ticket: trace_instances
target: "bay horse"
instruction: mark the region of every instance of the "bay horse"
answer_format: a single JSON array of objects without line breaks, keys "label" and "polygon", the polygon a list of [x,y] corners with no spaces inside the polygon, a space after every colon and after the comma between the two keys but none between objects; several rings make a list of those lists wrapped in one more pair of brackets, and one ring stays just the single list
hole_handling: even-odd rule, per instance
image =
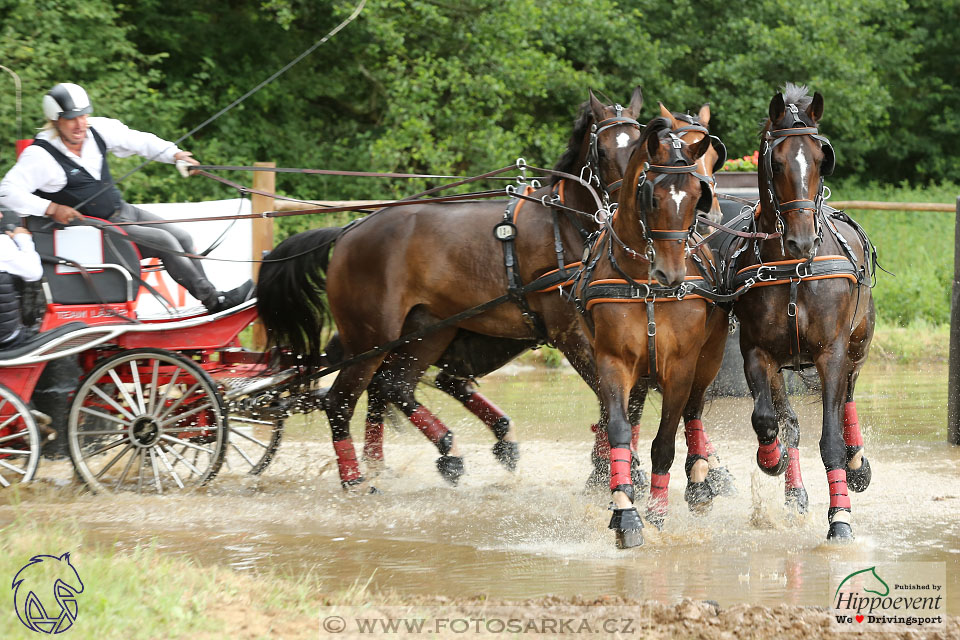
[{"label": "bay horse", "polygon": [[[319,229],[292,236],[276,248],[261,272],[257,304],[274,343],[289,346],[309,359],[320,355],[319,330],[326,307],[321,288],[325,287],[346,356],[356,354],[469,307],[494,298],[508,288],[501,246],[490,231],[504,220],[503,202],[449,205],[412,204],[373,215],[346,231],[339,229]],[[377,389],[380,397],[395,403],[442,453],[437,465],[443,476],[454,483],[464,469],[452,433],[412,395],[422,371],[446,352],[458,328],[451,326],[393,353],[379,379],[388,382]],[[547,272],[574,269],[583,245],[586,220],[535,202],[523,202],[522,211],[515,211],[517,272],[526,283]],[[603,184],[617,183],[626,164],[628,143],[640,133],[632,114],[639,111],[642,98],[637,90],[628,109],[604,106],[591,95],[588,117],[583,111],[570,145],[559,165],[597,153],[595,173]],[[356,401],[383,360],[383,355],[343,368],[326,399],[342,483],[348,488],[363,481],[347,426]],[[547,340],[559,347],[592,388],[595,383],[592,352],[581,334],[575,309],[552,288],[548,291],[527,296],[530,310],[542,320]],[[478,335],[525,346],[541,339],[518,305],[503,305],[458,325]],[[535,199],[560,197],[563,205],[579,211],[595,211],[598,205],[576,181],[565,179],[532,194]],[[379,247],[379,255],[371,256],[370,247]],[[364,297],[349,294],[364,290]]]},{"label": "bay horse", "polygon": [[[849,491],[865,491],[871,480],[870,462],[863,456],[863,442],[854,400],[854,389],[872,339],[876,315],[871,289],[876,253],[862,229],[852,219],[825,206],[823,177],[831,175],[835,164],[835,151],[818,129],[825,101],[819,92],[810,97],[805,86],[787,84],[784,91],[773,96],[761,134],[762,148],[758,177],[760,201],[756,214],[746,214],[741,222],[773,237],[752,242],[737,242],[724,251],[731,289],[749,285],[732,307],[741,325],[741,344],[746,378],[755,403],[751,421],[759,442],[757,461],[761,470],[773,476],[786,472],[786,503],[804,513],[809,502],[799,470],[799,423],[786,395],[782,369],[815,366],[821,382],[823,414],[820,448],[829,486],[828,539],[852,538]],[[783,444],[779,438],[780,424],[784,425]]]},{"label": "bay horse", "polygon": [[689,146],[673,132],[673,122],[664,116],[651,121],[633,147],[617,209],[591,251],[591,257],[576,286],[583,313],[584,332],[590,336],[596,361],[600,398],[608,414],[613,515],[609,527],[615,531],[617,547],[626,548],[643,544],[643,524],[633,503],[636,497],[629,473],[630,389],[649,386],[661,388],[663,401],[660,424],[651,448],[652,470],[646,519],[660,528],[667,513],[667,492],[679,420],[684,419],[688,444],[686,500],[691,504],[709,504],[712,497],[706,478],[708,451],[700,420],[706,390],[716,375],[722,361],[728,325],[728,313],[695,291],[710,292],[719,285],[714,257],[706,245],[694,242],[697,210],[707,209],[714,194],[695,163],[709,150],[712,141],[706,136]]}]

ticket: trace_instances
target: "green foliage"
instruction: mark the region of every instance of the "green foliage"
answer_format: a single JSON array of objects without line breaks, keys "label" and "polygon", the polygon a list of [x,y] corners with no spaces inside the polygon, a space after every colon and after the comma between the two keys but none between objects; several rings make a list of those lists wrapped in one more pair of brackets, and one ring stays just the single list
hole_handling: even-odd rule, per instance
[{"label": "green foliage", "polygon": [[[950,318],[950,300],[953,271],[955,213],[946,212],[868,211],[849,210],[850,214],[862,225],[877,248],[880,264],[895,275],[879,271],[874,292],[879,320],[903,327],[919,322],[947,324]],[[871,183],[866,186],[855,186],[849,180],[833,187],[833,200],[870,200],[896,202],[954,202],[960,191],[960,185],[951,182],[923,187]]]}]

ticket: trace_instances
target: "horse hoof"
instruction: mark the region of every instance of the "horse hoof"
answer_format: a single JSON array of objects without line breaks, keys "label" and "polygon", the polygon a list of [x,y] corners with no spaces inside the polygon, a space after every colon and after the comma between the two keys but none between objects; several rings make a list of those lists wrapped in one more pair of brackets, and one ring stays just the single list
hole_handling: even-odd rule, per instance
[{"label": "horse hoof", "polygon": [[684,497],[691,512],[700,515],[706,514],[711,509],[713,499],[716,495],[708,481],[700,482],[688,482],[685,491]]},{"label": "horse hoof", "polygon": [[369,486],[366,490],[363,490],[363,486],[367,480],[362,475],[361,477],[348,481],[342,481],[341,484],[342,488],[345,493],[357,495],[380,495],[382,492],[373,486]]},{"label": "horse hoof", "polygon": [[735,496],[737,492],[733,475],[730,472],[725,466],[709,468],[705,481],[709,484],[714,495],[728,497]]},{"label": "horse hoof", "polygon": [[761,464],[759,450],[757,453],[757,463],[760,469],[766,474],[772,476],[778,476],[784,473],[789,463],[789,455],[786,447],[784,447],[782,443],[778,443],[778,448],[780,455],[778,463],[772,467],[765,467]]},{"label": "horse hoof", "polygon": [[869,487],[872,477],[871,467],[867,458],[863,456],[861,465],[857,470],[846,469],[847,486],[851,491],[859,493],[864,491]]},{"label": "horse hoof", "polygon": [[655,527],[661,532],[665,521],[666,512],[656,511],[648,509],[645,516],[646,521]]},{"label": "horse hoof", "polygon": [[436,464],[438,471],[444,479],[453,486],[457,486],[458,482],[464,471],[464,463],[462,457],[444,455],[437,459]]},{"label": "horse hoof", "polygon": [[519,447],[517,442],[498,441],[493,447],[493,453],[497,460],[508,470],[512,472],[515,471],[519,457]]},{"label": "horse hoof", "polygon": [[613,514],[610,521],[609,528],[615,531],[616,543],[617,548],[623,549],[641,546],[644,541],[642,532],[643,524],[635,507],[631,507],[623,509],[613,509]]},{"label": "horse hoof", "polygon": [[827,540],[842,542],[852,540],[854,536],[853,535],[851,526],[847,523],[843,522],[834,522],[830,524],[827,536]]},{"label": "horse hoof", "polygon": [[804,487],[786,488],[785,495],[785,505],[788,509],[792,509],[801,515],[807,513],[809,500],[808,495]]}]

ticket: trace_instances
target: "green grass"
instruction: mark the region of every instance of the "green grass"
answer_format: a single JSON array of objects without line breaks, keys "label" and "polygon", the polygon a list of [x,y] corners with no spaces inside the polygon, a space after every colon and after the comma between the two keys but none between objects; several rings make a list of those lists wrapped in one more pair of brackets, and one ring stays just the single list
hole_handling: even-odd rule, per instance
[{"label": "green grass", "polygon": [[[877,248],[880,264],[894,275],[878,271],[874,294],[880,323],[905,327],[920,322],[935,326],[949,323],[951,290],[953,274],[955,212],[922,212],[859,210],[852,209],[847,212],[862,225]],[[930,202],[955,203],[960,191],[960,186],[953,183],[924,186],[870,184],[865,186],[841,182],[833,187],[833,200],[868,200],[892,202]]]}]

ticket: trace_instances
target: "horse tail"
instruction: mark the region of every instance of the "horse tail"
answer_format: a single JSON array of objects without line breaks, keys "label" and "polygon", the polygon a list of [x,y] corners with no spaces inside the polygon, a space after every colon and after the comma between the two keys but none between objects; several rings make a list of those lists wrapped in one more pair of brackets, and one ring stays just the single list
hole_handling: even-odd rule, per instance
[{"label": "horse tail", "polygon": [[322,331],[330,315],[325,294],[325,274],[333,244],[344,230],[339,227],[308,230],[287,238],[269,253],[261,267],[256,291],[259,316],[267,330],[269,342],[273,345],[291,349],[298,355],[302,355],[304,364],[319,364],[323,348]]}]

